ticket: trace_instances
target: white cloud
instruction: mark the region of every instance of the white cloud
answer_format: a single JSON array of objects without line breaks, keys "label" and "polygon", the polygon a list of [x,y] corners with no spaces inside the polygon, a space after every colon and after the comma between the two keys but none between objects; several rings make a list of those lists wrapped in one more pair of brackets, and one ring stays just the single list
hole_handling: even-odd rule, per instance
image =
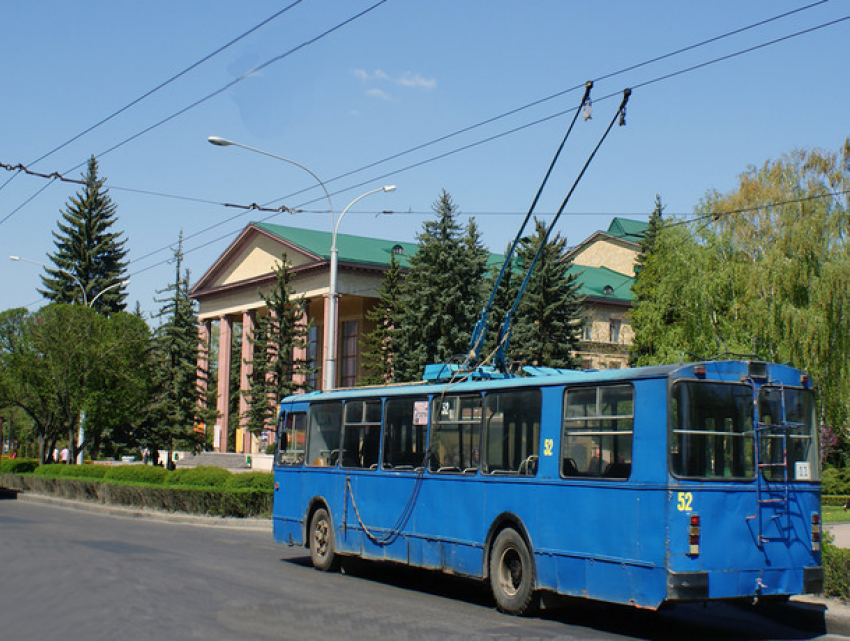
[{"label": "white cloud", "polygon": [[375,88],[367,90],[366,94],[369,96],[378,98],[384,100],[390,101],[393,98],[388,93],[380,89]]},{"label": "white cloud", "polygon": [[397,80],[397,84],[407,87],[422,88],[427,90],[431,90],[435,88],[437,83],[435,78],[427,79],[421,76],[420,74],[407,71]]}]

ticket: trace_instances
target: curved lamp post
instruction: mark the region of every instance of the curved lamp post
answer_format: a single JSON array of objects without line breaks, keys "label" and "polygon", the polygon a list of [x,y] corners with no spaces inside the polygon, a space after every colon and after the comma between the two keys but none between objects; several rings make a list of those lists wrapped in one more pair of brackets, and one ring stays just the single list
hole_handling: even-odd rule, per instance
[{"label": "curved lamp post", "polygon": [[313,171],[296,161],[250,146],[216,136],[210,136],[207,141],[216,146],[234,146],[280,160],[298,167],[310,174],[321,186],[326,196],[334,225],[332,237],[329,292],[330,302],[327,323],[327,342],[323,386],[325,390],[332,389],[335,385],[336,372],[337,298],[337,284],[338,252],[336,243],[337,233],[341,220],[350,207],[363,198],[375,193],[393,191],[396,186],[386,186],[370,191],[355,198],[342,212],[334,223],[334,211],[330,196],[324,183]]},{"label": "curved lamp post", "polygon": [[395,185],[389,185],[369,191],[359,196],[349,203],[336,220],[333,230],[330,258],[330,295],[328,344],[324,383],[324,390],[335,388],[336,370],[336,335],[338,311],[338,289],[337,285],[338,267],[338,257],[337,236],[339,227],[343,217],[351,207],[360,200],[370,195],[381,192],[389,192],[396,189]]}]

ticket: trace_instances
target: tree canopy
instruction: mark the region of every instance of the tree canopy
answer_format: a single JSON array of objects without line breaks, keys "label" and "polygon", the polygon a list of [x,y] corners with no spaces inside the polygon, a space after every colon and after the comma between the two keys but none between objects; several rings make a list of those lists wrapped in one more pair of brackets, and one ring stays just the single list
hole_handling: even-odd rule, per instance
[{"label": "tree canopy", "polygon": [[796,151],[740,174],[736,189],[726,194],[711,192],[702,200],[692,221],[665,221],[638,277],[636,288],[639,300],[631,316],[640,353],[634,352],[636,365],[678,361],[684,351],[704,357],[723,352],[758,355],[776,362],[788,361],[812,374],[820,390],[822,419],[827,428],[846,433],[850,411],[850,321],[850,139],[836,153],[819,150]]}]

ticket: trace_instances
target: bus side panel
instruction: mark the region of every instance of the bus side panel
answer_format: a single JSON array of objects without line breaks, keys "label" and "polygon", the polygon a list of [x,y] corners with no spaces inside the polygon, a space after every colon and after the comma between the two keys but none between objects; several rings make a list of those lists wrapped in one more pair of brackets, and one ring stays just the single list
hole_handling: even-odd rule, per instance
[{"label": "bus side panel", "polygon": [[408,507],[417,486],[416,474],[372,471],[343,471],[346,481],[344,503],[346,508],[345,521],[346,528],[341,538],[340,548],[352,554],[358,554],[368,559],[410,563],[407,532],[415,531],[415,519]]},{"label": "bus side panel", "polygon": [[297,545],[303,544],[304,516],[304,508],[302,496],[302,468],[294,467],[275,467],[274,472],[275,489],[273,503],[273,530],[275,542]]},{"label": "bus side panel", "polygon": [[432,474],[428,473],[423,480],[415,512],[415,536],[422,542],[411,550],[411,562],[420,566],[473,577],[481,577],[483,564],[483,542],[487,529],[483,524],[484,484],[479,477],[465,477],[453,474]]}]

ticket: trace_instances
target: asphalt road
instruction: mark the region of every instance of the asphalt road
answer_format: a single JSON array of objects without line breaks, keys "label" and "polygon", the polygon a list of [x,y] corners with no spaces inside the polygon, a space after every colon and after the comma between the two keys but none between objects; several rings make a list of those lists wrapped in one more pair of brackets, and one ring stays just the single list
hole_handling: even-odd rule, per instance
[{"label": "asphalt road", "polygon": [[537,618],[513,618],[496,612],[487,588],[479,583],[387,564],[363,564],[354,575],[326,574],[314,571],[304,550],[274,544],[267,526],[244,529],[222,526],[221,521],[144,518],[65,508],[62,504],[10,499],[0,501],[0,640],[11,641],[34,639],[370,639],[690,639],[795,639],[840,638],[826,627],[825,606],[816,602],[754,607],[723,604],[678,607],[668,612],[648,612],[631,608],[583,602],[545,611]]}]

